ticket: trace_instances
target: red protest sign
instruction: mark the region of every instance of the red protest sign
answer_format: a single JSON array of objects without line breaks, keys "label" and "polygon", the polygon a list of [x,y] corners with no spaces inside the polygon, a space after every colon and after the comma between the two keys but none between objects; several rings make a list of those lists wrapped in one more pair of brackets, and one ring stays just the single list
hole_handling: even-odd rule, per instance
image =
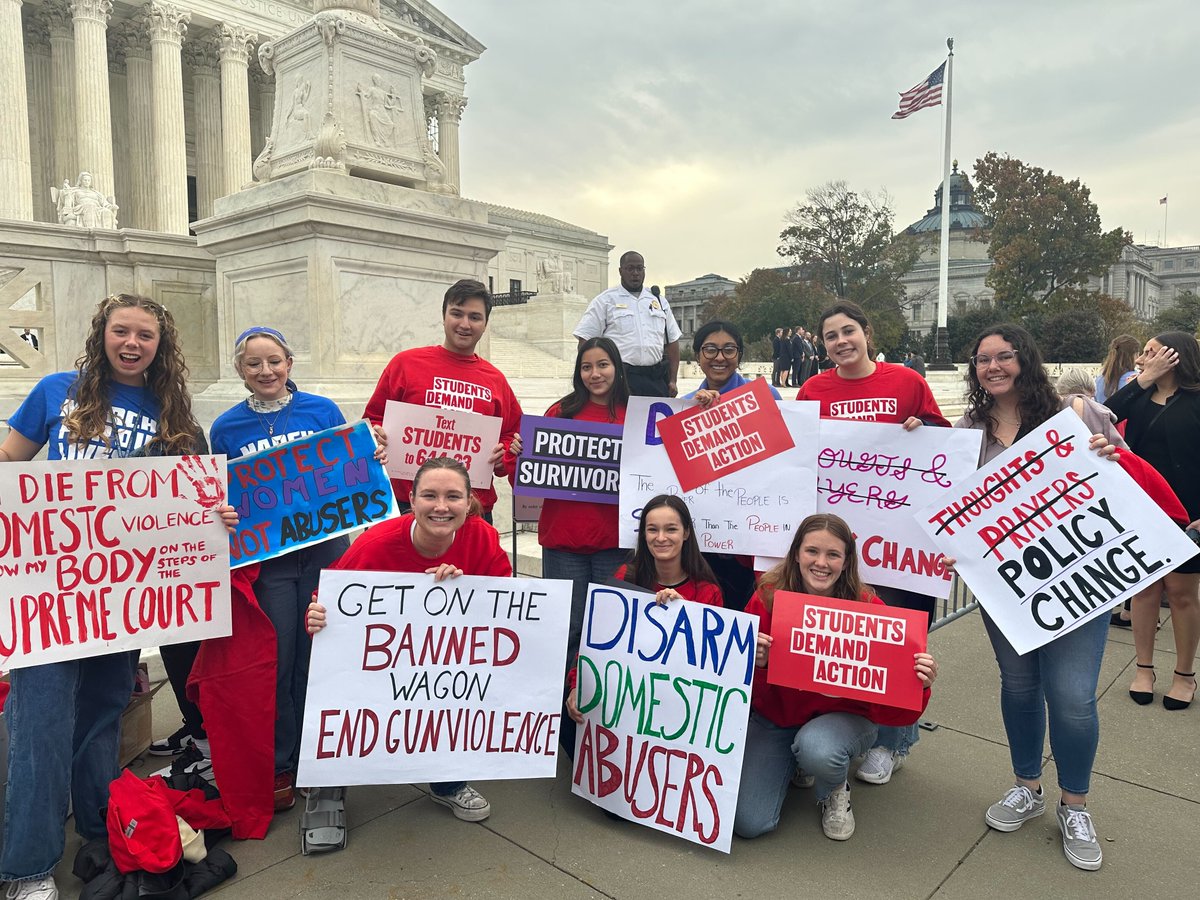
[{"label": "red protest sign", "polygon": [[756,379],[749,384],[730,392],[707,408],[693,408],[661,420],[658,425],[658,430],[682,491],[686,492],[791,449],[794,443],[768,385],[764,379]]},{"label": "red protest sign", "polygon": [[768,682],[822,694],[918,711],[922,708],[923,688],[913,668],[913,653],[926,651],[928,621],[926,612],[782,591],[775,594],[772,618],[772,643],[768,659]]}]

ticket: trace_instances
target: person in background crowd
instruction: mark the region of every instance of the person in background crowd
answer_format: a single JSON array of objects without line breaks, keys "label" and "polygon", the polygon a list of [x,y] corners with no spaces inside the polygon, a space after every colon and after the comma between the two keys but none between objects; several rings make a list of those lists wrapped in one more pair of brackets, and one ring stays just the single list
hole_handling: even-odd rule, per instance
[{"label": "person in background crowd", "polygon": [[772,360],[773,364],[772,375],[772,386],[777,388],[782,386],[780,382],[782,351],[782,344],[784,332],[782,327],[776,327],[772,342]]},{"label": "person in background crowd", "polygon": [[803,336],[803,329],[796,325],[792,331],[791,346],[792,363],[791,374],[791,386],[799,388],[803,381],[802,374],[806,359],[805,340]]},{"label": "person in background crowd", "polygon": [[[625,560],[629,553],[619,547],[618,506],[613,504],[545,498],[539,518],[538,539],[542,549],[542,577],[571,580],[573,585],[567,660],[577,653],[589,582],[604,582]],[[619,351],[610,339],[598,336],[579,345],[573,378],[573,391],[547,409],[546,416],[582,421],[624,424],[629,391]],[[512,444],[520,452],[519,437]]]},{"label": "person in background crowd", "polygon": [[[512,577],[512,568],[495,529],[480,517],[482,508],[471,490],[469,475],[464,465],[446,457],[433,457],[420,466],[412,481],[412,510],[407,514],[372,526],[351,545],[331,570],[423,573],[433,575],[437,582],[466,575],[500,578]],[[490,815],[490,803],[466,782],[430,783],[430,800],[450,809],[459,820],[481,822]],[[313,597],[305,619],[308,632],[316,641],[327,620],[327,609]]]},{"label": "person in background crowd", "polygon": [[[749,383],[738,370],[744,351],[744,341],[740,331],[733,323],[723,320],[714,320],[706,323],[697,330],[693,340],[693,351],[705,377],[698,388],[686,396],[706,408],[719,400],[720,396]],[[713,570],[728,608],[743,609],[754,589],[753,557],[704,552],[703,556]],[[772,396],[779,400],[780,394],[772,387]]]},{"label": "person in background crowd", "polygon": [[22,332],[20,336],[22,340],[29,344],[35,351],[39,349],[39,342],[37,337],[31,331],[27,326]]},{"label": "person in background crowd", "polygon": [[[118,755],[120,718],[131,696],[138,653],[126,651],[11,670],[11,689],[5,708],[10,745],[3,853],[0,857],[0,880],[9,882],[8,900],[55,900],[59,895],[52,873],[63,856],[68,805],[73,811],[76,830],[84,841],[108,838],[103,809],[108,804],[108,786],[119,774]],[[0,446],[0,461],[19,464],[30,461],[46,446],[49,460],[122,458],[137,455],[169,455],[195,453],[202,438],[187,389],[187,370],[173,317],[163,306],[141,295],[120,294],[103,299],[95,311],[76,370],[44,376],[9,420],[10,431]],[[227,527],[237,522],[231,506],[214,507]]]},{"label": "person in background crowd", "polygon": [[[808,380],[798,392],[796,399],[820,401],[822,418],[858,419],[903,425],[908,431],[925,424],[948,428],[950,423],[943,417],[926,380],[913,371],[902,366],[872,359],[873,335],[869,320],[861,307],[849,301],[840,301],[823,312],[818,324],[818,335],[835,367]],[[901,766],[919,738],[918,726],[914,723],[903,727],[886,726],[879,730],[878,741],[856,772],[857,780],[884,785]],[[932,624],[936,602],[934,598],[898,588],[877,586],[876,591],[885,604],[924,611]],[[860,412],[867,407],[873,412]]]},{"label": "person in background crowd", "polygon": [[1093,396],[1098,402],[1103,403],[1137,375],[1135,368],[1135,359],[1139,354],[1142,345],[1134,336],[1123,334],[1112,339],[1106,356],[1101,367],[1101,373],[1094,378]]},{"label": "person in background crowd", "polygon": [[573,333],[580,342],[602,336],[612,339],[624,361],[630,393],[641,396],[673,397],[677,395],[676,385],[679,362],[678,343],[681,333],[667,301],[644,289],[645,265],[642,255],[633,250],[621,255],[619,265],[620,285],[604,291],[591,301]]},{"label": "person in background crowd", "polygon": [[[882,601],[860,580],[854,536],[845,521],[835,515],[815,514],[801,521],[784,561],[764,575],[746,610],[760,619],[750,717],[746,738],[734,830],[742,838],[753,838],[776,829],[791,776],[797,768],[812,777],[824,835],[833,840],[846,841],[854,834],[855,822],[847,776],[852,760],[874,746],[878,723],[905,724],[915,722],[921,713],[774,685],[766,680],[767,653],[773,642],[772,617],[776,591],[788,591],[882,605]],[[930,688],[937,675],[937,663],[929,653],[915,653],[913,669],[924,688],[922,710],[929,701]]]},{"label": "person in background crowd", "polygon": [[[1103,854],[1086,801],[1100,732],[1095,693],[1107,634],[1107,618],[1095,618],[1035,650],[1020,656],[985,611],[980,612],[1000,670],[1002,712],[1016,784],[985,812],[985,822],[994,830],[1011,833],[1046,810],[1041,782],[1044,744],[1048,714],[1050,742],[1062,795],[1056,811],[1066,857],[1071,864],[1086,871],[1100,868]],[[984,432],[979,464],[987,463],[1063,409],[1065,405],[1048,379],[1040,351],[1026,329],[1005,323],[986,330],[975,340],[969,361],[967,411],[955,426]],[[1082,404],[1084,421],[1093,435],[1092,446],[1105,454],[1113,451],[1100,432],[1112,423],[1101,407],[1091,402]],[[952,569],[955,560],[946,558],[943,564]]]},{"label": "person in background crowd", "polygon": [[[491,295],[486,286],[477,281],[462,278],[446,291],[442,305],[445,339],[442,345],[415,348],[398,353],[385,368],[364,412],[364,418],[381,427],[387,401],[392,400],[428,407],[470,411],[482,415],[498,417],[502,420],[500,440],[489,452],[488,461],[497,477],[508,473],[503,460],[509,444],[520,427],[521,408],[505,376],[489,362],[476,354],[475,350],[487,327],[492,305]],[[411,482],[393,478],[392,483],[402,512],[410,508]],[[489,522],[496,497],[494,487],[476,490],[483,509],[483,518]]]},{"label": "person in background crowd", "polygon": [[[289,810],[295,803],[295,772],[298,764],[311,643],[302,626],[309,599],[317,587],[321,570],[335,564],[349,545],[348,537],[344,535],[261,562],[254,590],[259,605],[274,626],[277,647],[275,729],[275,810]],[[281,331],[264,326],[254,326],[241,333],[234,344],[233,366],[252,395],[217,417],[210,431],[212,450],[234,460],[347,423],[336,403],[324,397],[299,391],[291,379],[294,355]],[[385,463],[386,435],[380,426],[372,427],[379,445],[375,457]]]},{"label": "person in background crowd", "polygon": [[[1126,422],[1126,437],[1131,448],[1163,476],[1187,511],[1189,535],[1200,542],[1200,467],[1195,459],[1200,442],[1200,350],[1195,337],[1183,331],[1168,331],[1148,340],[1138,361],[1142,371],[1106,400],[1108,408]],[[1129,693],[1136,702],[1149,703],[1154,695],[1153,647],[1161,592],[1165,590],[1171,610],[1176,649],[1174,678],[1161,703],[1169,710],[1182,711],[1190,706],[1196,693],[1195,658],[1200,631],[1200,559],[1197,555],[1133,598],[1130,610],[1137,657],[1137,672]]]}]

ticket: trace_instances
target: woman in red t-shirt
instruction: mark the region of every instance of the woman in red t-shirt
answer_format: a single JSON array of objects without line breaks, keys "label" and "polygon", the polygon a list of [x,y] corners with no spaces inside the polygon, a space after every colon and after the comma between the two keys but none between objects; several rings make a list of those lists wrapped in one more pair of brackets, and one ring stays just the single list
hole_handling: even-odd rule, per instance
[{"label": "woman in red t-shirt", "polygon": [[[836,697],[769,684],[766,671],[768,651],[772,643],[772,616],[775,591],[789,591],[882,605],[882,601],[860,580],[854,536],[846,522],[836,515],[816,514],[802,520],[784,561],[763,576],[745,611],[760,617],[752,697],[734,831],[743,838],[753,838],[776,828],[791,776],[798,769],[812,777],[825,835],[834,840],[848,840],[855,828],[847,778],[850,762],[873,746],[879,725],[901,725],[916,722],[921,712]],[[914,670],[924,689],[922,710],[929,700],[929,688],[938,674],[936,661],[928,653],[915,653]]]},{"label": "woman in red t-shirt", "polygon": [[[628,556],[628,551],[619,548],[618,527],[618,506],[613,504],[545,498],[538,524],[538,539],[542,548],[542,577],[572,581],[573,585],[567,660],[577,654],[589,583],[606,581]],[[610,424],[624,424],[629,393],[624,367],[617,347],[610,338],[598,337],[581,342],[578,350],[573,379],[573,391],[547,409],[546,416]]]},{"label": "woman in red t-shirt", "polygon": [[[439,581],[463,575],[511,577],[513,571],[507,555],[501,547],[497,531],[480,517],[481,507],[477,498],[472,494],[468,472],[462,464],[443,456],[426,460],[413,478],[410,513],[370,527],[330,569],[358,571],[425,572]],[[430,799],[448,808],[461,820],[479,822],[490,816],[490,803],[466,783],[430,783]],[[307,611],[307,631],[314,636],[326,625],[326,609],[314,598]]]}]

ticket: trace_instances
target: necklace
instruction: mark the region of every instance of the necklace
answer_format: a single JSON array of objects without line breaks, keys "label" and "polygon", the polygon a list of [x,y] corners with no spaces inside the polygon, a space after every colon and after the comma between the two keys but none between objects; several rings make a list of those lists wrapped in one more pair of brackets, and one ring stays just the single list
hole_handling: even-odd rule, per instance
[{"label": "necklace", "polygon": [[[277,424],[282,416],[284,420],[280,429],[281,433],[286,433],[286,425],[290,418],[292,394],[288,392],[285,396],[277,400],[264,401],[254,396],[247,399],[247,405],[258,417],[262,426],[266,431],[268,438],[272,440],[275,435]],[[274,418],[268,418],[268,413],[275,412]]]}]

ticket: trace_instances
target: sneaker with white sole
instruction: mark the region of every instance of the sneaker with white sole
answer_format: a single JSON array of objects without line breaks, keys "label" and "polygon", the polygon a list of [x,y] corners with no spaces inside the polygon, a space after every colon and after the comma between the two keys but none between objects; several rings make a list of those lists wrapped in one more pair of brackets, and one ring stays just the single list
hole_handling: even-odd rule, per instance
[{"label": "sneaker with white sole", "polygon": [[846,841],[853,835],[855,828],[855,821],[850,802],[850,789],[848,783],[837,788],[826,798],[819,803],[823,833],[831,840]]},{"label": "sneaker with white sole", "polygon": [[864,782],[881,785],[889,782],[893,774],[904,765],[905,756],[881,746],[877,746],[870,749],[855,774],[856,779]]},{"label": "sneaker with white sole", "polygon": [[198,774],[210,783],[216,783],[211,759],[207,753],[208,747],[208,740],[202,742],[193,742],[168,766],[151,774],[166,778],[172,775],[192,773]]},{"label": "sneaker with white sole", "polygon": [[1063,848],[1068,861],[1077,868],[1089,871],[1099,870],[1102,863],[1102,850],[1089,812],[1081,805],[1065,805],[1060,802],[1057,806],[1058,823],[1063,836]]},{"label": "sneaker with white sole", "polygon": [[181,752],[195,740],[189,726],[185,725],[168,737],[153,742],[149,745],[148,753],[153,756],[173,756]]},{"label": "sneaker with white sole", "polygon": [[985,814],[985,820],[988,826],[1001,832],[1012,832],[1018,830],[1026,821],[1042,815],[1045,810],[1045,801],[1040,791],[1036,793],[1025,785],[1015,784],[1001,800],[989,807]]},{"label": "sneaker with white sole", "polygon": [[449,808],[457,818],[465,821],[476,822],[485,820],[490,814],[490,803],[468,784],[465,784],[454,793],[449,795],[441,795],[431,792],[429,796],[434,802]]},{"label": "sneaker with white sole", "polygon": [[59,892],[52,876],[47,876],[38,879],[10,882],[6,894],[6,900],[58,900]]}]

